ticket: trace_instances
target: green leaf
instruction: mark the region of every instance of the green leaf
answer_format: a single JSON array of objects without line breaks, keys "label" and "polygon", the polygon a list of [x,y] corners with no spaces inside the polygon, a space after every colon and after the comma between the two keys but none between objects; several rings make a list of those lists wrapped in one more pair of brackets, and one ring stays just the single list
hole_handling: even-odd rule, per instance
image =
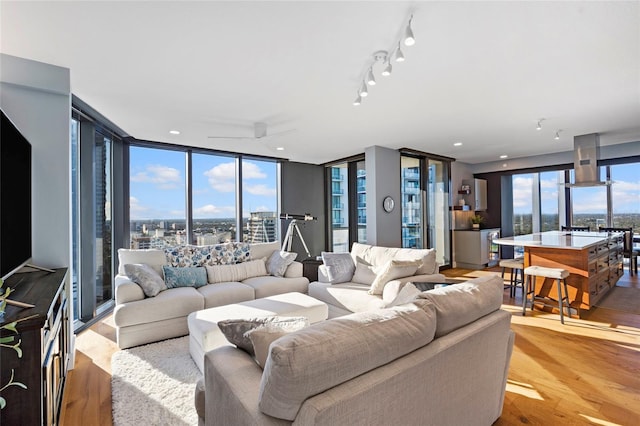
[{"label": "green leaf", "polygon": [[27,386],[20,382],[13,382],[13,385],[15,385],[21,388],[26,389],[27,389]]},{"label": "green leaf", "polygon": [[13,348],[17,353],[18,358],[21,358],[22,356],[22,351],[20,347],[19,348],[20,342],[18,342]]},{"label": "green leaf", "polygon": [[0,409],[4,409],[6,405],[6,400],[4,398],[0,397]]},{"label": "green leaf", "polygon": [[13,323],[6,324],[1,327],[1,328],[12,331],[16,333],[17,333],[17,329],[16,328],[17,322],[11,322]]},{"label": "green leaf", "polygon": [[8,336],[4,337],[0,337],[0,344],[11,343],[15,340],[15,336]]}]

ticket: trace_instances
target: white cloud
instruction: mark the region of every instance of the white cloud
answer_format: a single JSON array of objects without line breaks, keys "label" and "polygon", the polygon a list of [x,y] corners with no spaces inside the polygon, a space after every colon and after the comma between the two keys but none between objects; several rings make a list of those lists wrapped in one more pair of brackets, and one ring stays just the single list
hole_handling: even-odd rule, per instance
[{"label": "white cloud", "polygon": [[530,212],[532,208],[532,177],[515,177],[513,180],[513,205],[514,211],[522,213],[523,212]]},{"label": "white cloud", "polygon": [[258,212],[262,212],[271,211],[274,209],[267,208],[269,207],[263,205],[261,206],[256,207],[253,211]]},{"label": "white cloud", "polygon": [[195,207],[193,214],[194,218],[209,218],[218,216],[219,217],[226,217],[235,215],[235,206],[216,206],[212,204],[209,204],[196,208]]},{"label": "white cloud", "polygon": [[178,188],[182,182],[180,171],[174,168],[160,165],[148,165],[146,169],[133,175],[130,179],[132,182],[145,183],[150,183],[156,185],[157,188],[166,190]]},{"label": "white cloud", "polygon": [[266,173],[263,172],[259,167],[259,166],[252,162],[244,161],[242,164],[243,179],[263,179],[267,177]]},{"label": "white cloud", "polygon": [[252,195],[269,196],[275,196],[276,192],[275,188],[269,187],[265,184],[261,184],[251,185],[245,184],[242,188]]},{"label": "white cloud", "polygon": [[[215,190],[219,192],[231,192],[235,191],[236,185],[236,177],[235,162],[221,163],[203,173],[208,179],[209,185]],[[244,161],[242,164],[242,169],[243,181],[254,179],[264,179],[268,176],[254,163]],[[275,195],[275,191],[264,193],[267,190],[263,188],[257,188],[255,193],[247,189],[250,193],[260,195]],[[266,185],[254,185],[257,187],[262,186],[266,188]]]}]

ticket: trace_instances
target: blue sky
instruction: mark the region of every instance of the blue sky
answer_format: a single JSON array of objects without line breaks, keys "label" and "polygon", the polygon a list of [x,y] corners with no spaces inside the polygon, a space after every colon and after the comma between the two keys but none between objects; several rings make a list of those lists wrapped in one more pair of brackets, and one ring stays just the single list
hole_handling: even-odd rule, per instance
[{"label": "blue sky", "polygon": [[[613,204],[615,213],[640,213],[640,175],[637,163],[611,166],[613,183],[612,188]],[[573,212],[577,214],[588,213],[606,214],[606,187],[587,187],[585,188],[573,188]],[[514,176],[513,180],[514,200],[514,214],[531,213],[532,205],[531,183],[532,179],[531,174]],[[541,174],[542,214],[548,214],[557,213],[557,198],[560,187],[556,178],[557,172],[546,172]],[[601,179],[605,180],[605,168],[601,167]]]},{"label": "blue sky", "polygon": [[[159,219],[185,219],[185,181],[186,177],[185,154],[181,152],[137,147],[130,147],[130,212],[131,220]],[[194,219],[221,218],[232,218],[236,216],[235,202],[235,158],[200,154],[194,154],[192,158],[193,164],[193,199]],[[276,163],[251,160],[243,160],[243,216],[247,218],[250,212],[259,211],[277,211]]]}]

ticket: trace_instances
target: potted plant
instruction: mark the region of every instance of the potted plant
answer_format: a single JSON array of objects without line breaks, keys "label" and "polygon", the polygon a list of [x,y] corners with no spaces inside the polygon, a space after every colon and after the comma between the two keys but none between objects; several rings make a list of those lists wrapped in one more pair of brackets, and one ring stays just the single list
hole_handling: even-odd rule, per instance
[{"label": "potted plant", "polygon": [[481,216],[477,214],[476,214],[471,217],[472,227],[474,229],[478,229],[480,228],[480,224],[484,221],[484,218]]}]

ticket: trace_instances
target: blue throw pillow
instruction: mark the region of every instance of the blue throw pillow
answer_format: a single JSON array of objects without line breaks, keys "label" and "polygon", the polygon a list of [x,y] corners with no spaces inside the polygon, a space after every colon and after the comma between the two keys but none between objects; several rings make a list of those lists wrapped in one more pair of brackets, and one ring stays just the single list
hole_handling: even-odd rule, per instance
[{"label": "blue throw pillow", "polygon": [[172,267],[164,265],[163,268],[164,275],[167,288],[186,287],[200,287],[207,284],[207,275],[205,267]]}]

